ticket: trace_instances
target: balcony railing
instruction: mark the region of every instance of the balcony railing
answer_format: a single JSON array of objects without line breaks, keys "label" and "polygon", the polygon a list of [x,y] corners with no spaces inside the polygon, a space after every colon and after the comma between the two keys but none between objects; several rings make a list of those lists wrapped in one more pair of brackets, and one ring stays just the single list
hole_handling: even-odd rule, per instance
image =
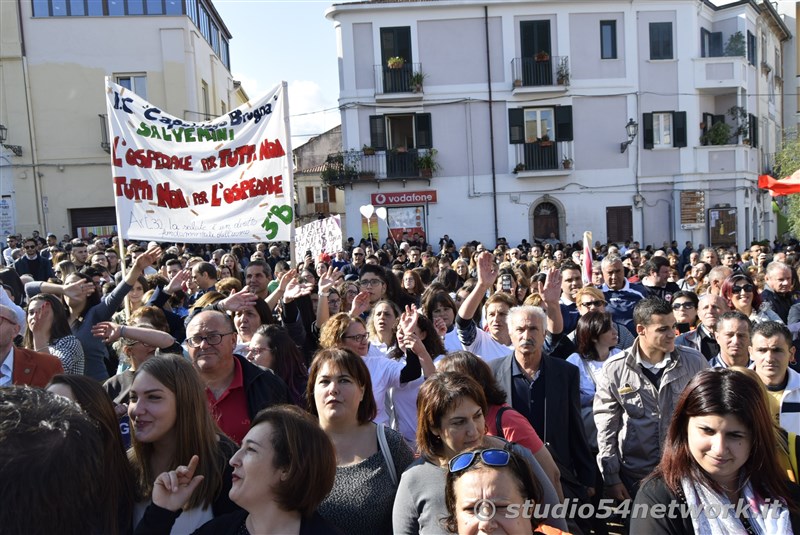
[{"label": "balcony railing", "polygon": [[534,57],[520,57],[512,59],[512,78],[514,82],[514,87],[536,87],[561,85],[565,86],[569,85],[569,56],[538,55]]},{"label": "balcony railing", "polygon": [[530,171],[553,170],[560,168],[560,162],[557,144],[551,141],[544,142],[541,141],[533,143],[527,143],[523,145],[523,153],[521,161],[524,167],[523,171]]},{"label": "balcony railing", "polygon": [[321,175],[323,181],[328,185],[339,186],[349,184],[357,180],[418,179],[430,179],[429,173],[419,167],[419,158],[427,153],[427,149],[409,149],[405,150],[391,150],[371,152],[367,154],[360,150],[353,150],[329,154],[326,162],[326,166]]},{"label": "balcony railing", "polygon": [[421,70],[421,63],[406,63],[399,67],[391,68],[386,65],[374,65],[375,77],[376,94],[411,93],[418,93],[422,91]]}]

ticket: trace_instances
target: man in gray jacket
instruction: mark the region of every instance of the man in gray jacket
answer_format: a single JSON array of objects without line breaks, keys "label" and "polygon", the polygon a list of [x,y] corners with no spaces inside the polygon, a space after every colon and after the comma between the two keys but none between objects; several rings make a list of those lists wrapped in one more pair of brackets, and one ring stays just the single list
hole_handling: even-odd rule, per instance
[{"label": "man in gray jacket", "polygon": [[701,370],[708,367],[706,359],[697,350],[675,345],[675,320],[670,304],[660,298],[650,297],[637,302],[633,315],[637,336],[633,346],[608,360],[597,375],[597,388],[593,406],[599,448],[598,461],[603,477],[607,495],[611,498],[621,500],[635,497],[642,479],[650,473],[660,460],[662,446],[677,399],[692,377]]}]

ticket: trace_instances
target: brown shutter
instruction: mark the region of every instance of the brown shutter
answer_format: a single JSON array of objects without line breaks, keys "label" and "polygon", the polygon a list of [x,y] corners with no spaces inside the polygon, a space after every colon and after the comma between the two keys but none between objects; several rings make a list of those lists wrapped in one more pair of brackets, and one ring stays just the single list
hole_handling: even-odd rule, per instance
[{"label": "brown shutter", "polygon": [[306,186],[305,191],[306,189],[306,203],[310,204],[315,202],[314,201],[314,192],[313,187],[309,186]]}]

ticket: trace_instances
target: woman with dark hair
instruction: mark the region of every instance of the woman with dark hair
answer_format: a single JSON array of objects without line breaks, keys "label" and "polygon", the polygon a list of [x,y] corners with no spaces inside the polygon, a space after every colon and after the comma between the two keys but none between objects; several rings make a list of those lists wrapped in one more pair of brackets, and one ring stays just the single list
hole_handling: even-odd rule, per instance
[{"label": "woman with dark hair", "polygon": [[[486,424],[487,402],[482,388],[474,379],[458,373],[442,372],[434,375],[424,382],[420,389],[417,401],[418,424],[417,429],[417,445],[422,458],[403,473],[393,508],[392,521],[394,535],[407,534],[441,534],[446,533],[442,520],[447,516],[444,489],[449,460],[462,451],[475,448],[509,448],[524,457],[544,489],[543,503],[553,506],[559,501],[554,488],[529,450],[522,446],[509,443],[499,438],[486,436]],[[565,520],[551,517],[553,525],[566,530]]]},{"label": "woman with dark hair", "polygon": [[699,304],[699,300],[697,294],[691,291],[682,291],[675,292],[672,296],[671,304],[676,321],[676,334],[680,334],[688,332],[695,329],[698,323],[698,317],[697,313]]},{"label": "woman with dark hair", "polygon": [[[231,458],[233,484],[229,493],[230,498],[241,510],[214,518],[197,529],[194,535],[279,533],[283,535],[313,535],[325,533],[339,533],[316,512],[319,504],[332,488],[335,475],[336,453],[330,440],[313,419],[297,407],[282,405],[264,409],[256,415],[240,449]],[[203,478],[194,475],[200,459],[195,455],[187,465],[159,475],[153,487],[153,500],[137,530],[137,534],[167,534],[186,503]]]},{"label": "woman with dark hair", "polygon": [[414,299],[403,290],[398,280],[392,272],[380,266],[365,264],[361,269],[359,276],[360,291],[369,293],[369,303],[367,308],[359,312],[363,318],[367,316],[373,306],[382,299],[388,299],[392,301],[402,310],[408,305],[414,304]]},{"label": "woman with dark hair", "polygon": [[172,528],[174,534],[190,533],[213,518],[237,510],[227,495],[231,487],[231,470],[228,462],[236,450],[236,445],[219,430],[208,408],[205,388],[192,364],[181,356],[151,357],[136,370],[130,392],[128,411],[132,429],[132,446],[129,455],[137,486],[137,502],[134,508],[134,525],[138,525],[152,499],[158,474],[177,470],[179,466],[189,464],[193,456],[199,456],[199,463],[195,463],[198,473],[203,476],[202,482],[195,486],[181,516]]},{"label": "woman with dark hair", "polygon": [[591,311],[581,316],[578,321],[575,340],[578,351],[569,356],[566,360],[577,367],[580,373],[580,396],[582,409],[591,409],[596,389],[596,383],[595,376],[609,357],[621,352],[617,347],[618,339],[618,333],[611,314],[607,312]]},{"label": "woman with dark hair", "polygon": [[[542,526],[541,520],[533,514],[525,516],[524,512],[542,503],[542,489],[523,458],[512,450],[495,448],[485,449],[478,448],[459,454],[449,462],[445,490],[445,500],[448,514],[444,521],[447,531],[464,535],[488,532],[499,532],[516,535],[538,534],[543,533],[555,535],[565,533],[550,526]],[[502,511],[497,511],[496,504],[502,504]]]},{"label": "woman with dark hair", "polygon": [[237,345],[234,352],[244,355],[248,350],[249,345],[255,332],[263,325],[268,325],[277,323],[273,314],[266,302],[262,299],[257,299],[252,306],[245,307],[235,312],[233,317],[238,336]]},{"label": "woman with dark hair", "polygon": [[722,284],[720,294],[726,301],[731,310],[736,310],[748,317],[753,324],[760,323],[766,321],[776,321],[784,323],[778,315],[770,307],[762,307],[762,300],[753,281],[749,276],[742,274],[734,274],[726,279]]},{"label": "woman with dark hair", "polygon": [[444,268],[446,269],[441,269],[435,280],[444,286],[444,287],[448,293],[455,293],[463,283],[456,271],[450,268]]},{"label": "woman with dark hair", "polygon": [[63,396],[77,403],[96,423],[102,440],[103,448],[102,466],[107,477],[95,482],[101,488],[98,495],[102,500],[95,511],[86,511],[87,516],[98,514],[96,529],[98,533],[116,534],[129,532],[132,515],[132,508],[135,498],[135,487],[133,473],[125,452],[113,404],[100,385],[94,380],[85,376],[60,374],[53,377],[47,387],[48,391]]},{"label": "woman with dark hair", "polygon": [[303,363],[302,355],[293,339],[285,328],[279,325],[273,324],[269,325],[261,325],[251,337],[246,356],[253,363],[263,368],[271,370],[287,384],[292,402],[297,406],[306,407],[305,390],[308,378],[308,374]]},{"label": "woman with dark hair", "polygon": [[553,485],[560,500],[564,500],[560,480],[560,471],[552,456],[528,420],[506,403],[506,394],[496,379],[491,369],[484,360],[468,351],[456,351],[447,355],[438,362],[438,371],[460,373],[473,379],[482,387],[486,397],[488,411],[486,417],[487,435],[500,437],[510,442],[519,444],[529,449]]},{"label": "woman with dark hair", "polygon": [[446,330],[443,339],[444,346],[447,352],[454,351],[458,351],[462,349],[455,324],[455,320],[458,310],[456,304],[447,292],[443,290],[437,291],[429,291],[423,296],[422,309],[423,314],[432,321],[436,326],[437,320],[441,322]]},{"label": "woman with dark hair", "polygon": [[416,305],[419,306],[421,296],[425,289],[422,279],[417,271],[408,269],[404,273],[402,279],[402,286],[406,293],[414,299]]},{"label": "woman with dark hair", "polygon": [[84,374],[85,360],[82,345],[72,333],[69,326],[65,309],[62,303],[56,296],[48,294],[39,294],[30,299],[27,312],[27,327],[23,339],[23,347],[39,352],[46,352],[57,357],[61,360],[65,373],[80,375]]},{"label": "woman with dark hair", "polygon": [[338,349],[322,349],[316,355],[311,366],[306,394],[309,410],[319,421],[320,426],[332,440],[337,456],[336,478],[331,492],[320,505],[319,512],[329,522],[348,535],[391,533],[391,514],[400,475],[413,460],[413,455],[400,434],[393,430],[372,422],[377,413],[376,401],[372,394],[371,375],[363,360],[349,351]]},{"label": "woman with dark hair", "polygon": [[665,439],[661,461],[654,471],[643,483],[635,499],[634,508],[640,504],[649,508],[657,504],[682,503],[699,513],[690,515],[634,515],[630,523],[631,533],[663,533],[682,534],[731,533],[786,534],[800,531],[800,517],[798,513],[798,487],[788,482],[777,461],[775,435],[769,408],[757,382],[749,376],[730,369],[708,369],[700,372],[690,381],[679,398]]},{"label": "woman with dark hair", "polygon": [[26,284],[25,289],[28,299],[42,292],[62,296],[66,306],[71,330],[80,342],[85,353],[85,374],[101,382],[109,377],[108,369],[106,363],[109,358],[107,348],[103,342],[92,335],[92,327],[99,322],[108,321],[119,308],[124,299],[146,267],[151,266],[157,259],[161,252],[160,247],[155,247],[140,255],[128,271],[123,281],[108,295],[101,299],[97,288],[91,278],[84,274],[77,272],[66,277],[63,285],[36,281]]}]

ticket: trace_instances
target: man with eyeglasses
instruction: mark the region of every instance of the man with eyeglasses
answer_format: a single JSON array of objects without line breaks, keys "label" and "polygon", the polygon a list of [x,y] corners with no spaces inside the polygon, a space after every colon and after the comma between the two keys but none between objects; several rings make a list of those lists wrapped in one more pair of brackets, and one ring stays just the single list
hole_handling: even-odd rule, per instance
[{"label": "man with eyeglasses", "polygon": [[260,410],[276,404],[289,403],[287,385],[272,372],[264,370],[251,363],[244,356],[233,354],[236,343],[236,331],[232,321],[225,313],[212,310],[204,310],[191,318],[186,328],[186,342],[188,353],[206,388],[206,395],[210,410],[221,429],[239,444],[249,429],[251,421]]},{"label": "man with eyeglasses", "polygon": [[26,238],[23,243],[24,255],[17,260],[13,266],[18,275],[30,275],[35,281],[46,281],[54,275],[51,263],[40,256],[36,241],[32,238]]}]

